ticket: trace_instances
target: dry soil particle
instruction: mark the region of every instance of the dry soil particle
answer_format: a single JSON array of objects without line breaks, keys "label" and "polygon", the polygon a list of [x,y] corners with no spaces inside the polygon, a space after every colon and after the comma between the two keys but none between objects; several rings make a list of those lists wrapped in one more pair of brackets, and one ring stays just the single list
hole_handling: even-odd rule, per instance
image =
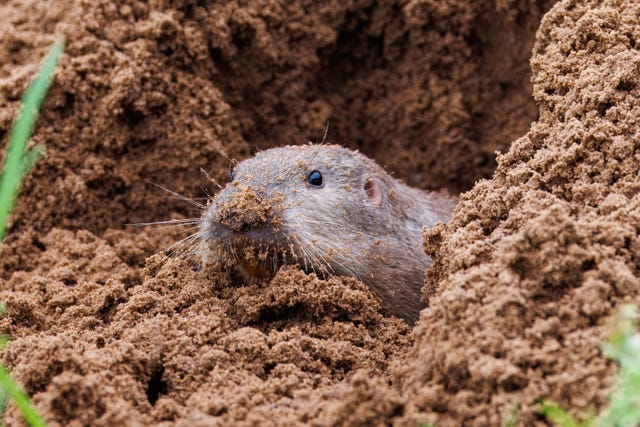
[{"label": "dry soil particle", "polygon": [[440,286],[415,330],[416,342],[398,379],[409,403],[406,420],[431,419],[442,425],[458,425],[462,422],[478,425],[498,425],[513,405],[522,404],[521,418],[526,426],[536,423],[534,400],[546,396],[575,411],[604,404],[607,384],[613,367],[600,356],[599,345],[605,334],[605,320],[624,299],[640,304],[640,50],[640,5],[636,2],[606,1],[562,1],[543,18],[532,57],[534,96],[540,108],[540,120],[501,157],[493,180],[480,182],[463,196],[451,224],[424,233],[426,251],[435,257],[435,267],[428,272],[429,287]]}]

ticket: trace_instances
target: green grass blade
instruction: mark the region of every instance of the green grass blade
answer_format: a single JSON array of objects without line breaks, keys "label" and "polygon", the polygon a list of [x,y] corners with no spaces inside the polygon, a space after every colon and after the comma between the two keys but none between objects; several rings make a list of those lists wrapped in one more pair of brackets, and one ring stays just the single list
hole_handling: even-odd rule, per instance
[{"label": "green grass blade", "polygon": [[561,427],[580,427],[579,423],[574,420],[566,411],[554,402],[544,399],[539,403],[540,407],[539,412],[551,422],[554,426]]},{"label": "green grass blade", "polygon": [[[23,96],[20,108],[9,137],[9,145],[0,177],[0,242],[2,242],[6,228],[6,222],[11,211],[25,170],[25,162],[24,158],[26,145],[34,126],[41,104],[51,82],[56,65],[64,46],[64,39],[60,38],[53,45],[44,60],[36,77],[26,90]],[[27,158],[27,163],[35,161],[33,154]]]},{"label": "green grass blade", "polygon": [[41,146],[36,146],[28,151],[23,158],[21,170],[20,181],[24,180],[24,177],[28,171],[33,165],[43,154],[43,150]]},{"label": "green grass blade", "polygon": [[[6,410],[8,401],[6,394],[4,392],[0,386],[0,414],[4,414]],[[0,420],[0,427],[4,427],[5,424],[4,424],[3,420]]]},{"label": "green grass blade", "polygon": [[598,420],[598,425],[602,427],[631,426],[636,426],[640,424],[640,336],[636,333],[638,314],[637,307],[630,305],[624,305],[620,309],[610,334],[609,341],[603,347],[603,352],[605,356],[616,361],[619,365],[619,369],[612,382],[612,388],[610,393],[608,406],[602,411]]},{"label": "green grass blade", "polygon": [[5,394],[6,398],[13,400],[13,401],[20,411],[28,425],[32,427],[46,427],[45,423],[32,406],[26,394],[22,392],[10,376],[4,365],[0,364],[0,386]]},{"label": "green grass blade", "polygon": [[[24,176],[33,164],[42,154],[41,148],[36,147],[25,154],[27,143],[35,124],[41,104],[52,80],[54,71],[64,46],[64,39],[60,38],[53,45],[41,65],[40,70],[23,95],[18,113],[9,137],[9,143],[4,163],[0,175],[0,245],[6,230],[6,222],[13,208],[20,184]],[[45,423],[35,410],[27,396],[12,379],[4,365],[0,363],[0,410],[3,415],[8,400],[12,400],[22,414],[28,425],[32,427],[46,427]],[[3,335],[0,339],[0,346],[4,347],[8,338]],[[0,303],[0,312],[4,314],[4,306]]]}]

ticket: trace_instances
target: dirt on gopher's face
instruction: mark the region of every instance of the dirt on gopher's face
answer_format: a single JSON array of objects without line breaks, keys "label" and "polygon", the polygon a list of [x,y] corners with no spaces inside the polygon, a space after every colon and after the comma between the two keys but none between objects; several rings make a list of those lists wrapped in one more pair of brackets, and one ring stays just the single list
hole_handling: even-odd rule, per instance
[{"label": "dirt on gopher's face", "polygon": [[210,202],[201,220],[200,232],[201,240],[200,251],[203,262],[219,261],[228,266],[235,266],[252,276],[270,276],[283,264],[298,264],[307,270],[344,274],[362,279],[361,274],[353,266],[358,264],[357,258],[370,256],[369,249],[388,233],[394,220],[386,213],[393,211],[385,206],[392,202],[385,191],[386,181],[384,171],[372,161],[360,154],[336,145],[307,145],[276,148],[260,152],[254,157],[238,164],[231,173],[230,182]]}]

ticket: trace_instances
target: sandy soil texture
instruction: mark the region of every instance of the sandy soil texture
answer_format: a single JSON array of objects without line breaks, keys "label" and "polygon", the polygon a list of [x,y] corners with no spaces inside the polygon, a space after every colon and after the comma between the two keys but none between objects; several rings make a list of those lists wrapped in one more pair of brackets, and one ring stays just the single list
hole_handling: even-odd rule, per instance
[{"label": "sandy soil texture", "polygon": [[[429,420],[439,425],[497,425],[518,405],[523,425],[539,423],[533,402],[546,396],[576,410],[604,404],[612,366],[599,355],[607,318],[621,301],[640,302],[640,5],[622,1],[451,0],[284,2],[116,1],[7,1],[0,3],[0,138],[4,147],[21,94],[55,35],[64,34],[68,43],[31,142],[48,149],[24,183],[0,261],[0,298],[8,311],[0,320],[0,332],[13,338],[1,356],[50,425],[410,425]],[[408,183],[426,189],[446,188],[463,194],[450,224],[424,231],[424,249],[435,261],[425,275],[425,309],[414,329],[385,314],[374,294],[353,278],[322,279],[285,267],[268,283],[242,285],[214,269],[198,271],[186,260],[166,257],[161,251],[184,236],[178,229],[143,230],[123,224],[199,216],[199,211],[155,187],[154,183],[196,199],[216,191],[201,169],[224,183],[233,159],[242,160],[261,148],[321,140],[329,119],[328,141],[359,149]],[[11,408],[5,421],[18,425],[20,416]]]}]

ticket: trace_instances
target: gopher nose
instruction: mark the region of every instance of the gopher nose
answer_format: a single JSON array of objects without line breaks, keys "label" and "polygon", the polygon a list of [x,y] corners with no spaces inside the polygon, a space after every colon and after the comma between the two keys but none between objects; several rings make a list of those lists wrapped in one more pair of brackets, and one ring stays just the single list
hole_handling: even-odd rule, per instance
[{"label": "gopher nose", "polygon": [[238,233],[262,228],[267,222],[269,218],[270,207],[266,200],[251,187],[245,187],[238,189],[226,197],[219,199],[217,213],[219,222],[230,230]]},{"label": "gopher nose", "polygon": [[225,212],[228,214],[220,217],[220,223],[229,229],[234,232],[245,232],[254,229],[260,229],[265,223],[261,216],[253,212]]}]

